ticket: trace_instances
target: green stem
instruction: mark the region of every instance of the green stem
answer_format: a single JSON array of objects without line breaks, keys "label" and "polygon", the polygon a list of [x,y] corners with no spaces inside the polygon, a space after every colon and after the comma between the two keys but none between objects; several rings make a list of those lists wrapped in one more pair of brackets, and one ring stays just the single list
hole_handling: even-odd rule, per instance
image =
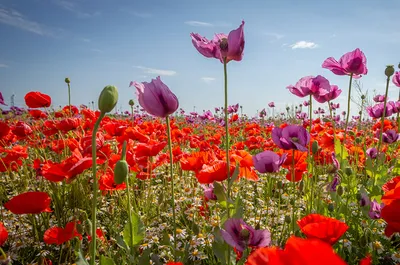
[{"label": "green stem", "polygon": [[175,203],[174,186],[173,165],[173,161],[172,142],[171,137],[170,120],[168,115],[166,118],[167,129],[168,145],[170,160],[170,167],[171,189],[172,197],[171,195],[172,202],[173,222],[173,228],[174,248],[173,253],[174,257],[174,261],[177,261],[176,250],[177,246],[176,233],[176,222]]},{"label": "green stem", "polygon": [[380,134],[377,151],[378,151],[378,154],[380,154],[380,149],[382,142],[383,135],[384,123],[385,118],[386,114],[386,107],[387,103],[388,91],[390,81],[390,77],[387,77],[386,84],[385,98],[384,102],[383,113],[381,119],[381,127]]},{"label": "green stem", "polygon": [[93,129],[92,136],[92,167],[93,179],[93,183],[92,187],[93,187],[92,210],[92,235],[91,252],[90,250],[91,256],[90,263],[91,265],[95,265],[96,249],[96,225],[97,199],[98,191],[97,170],[97,166],[96,161],[97,157],[96,152],[96,137],[99,126],[101,121],[105,115],[105,113],[101,112],[99,117],[96,122]]},{"label": "green stem", "polygon": [[295,211],[295,202],[296,196],[295,191],[296,193],[295,173],[295,151],[293,148],[292,153],[292,166],[291,179],[293,184],[294,190],[293,189],[292,199],[291,203],[293,203],[292,206],[292,227],[293,235],[295,232],[295,217],[294,219]]},{"label": "green stem", "polygon": [[[400,110],[397,114],[397,119],[396,117],[397,123],[398,132],[400,132]],[[400,90],[399,88],[399,93],[398,100],[400,103]]]},{"label": "green stem", "polygon": [[[230,168],[229,149],[230,149],[229,142],[229,130],[228,109],[228,89],[227,68],[227,59],[225,56],[224,61],[224,96],[225,124],[225,148],[226,154],[227,172],[228,176],[227,179],[228,183],[227,188],[227,202],[226,207],[228,220],[230,218],[229,201],[231,191],[230,182]],[[230,251],[228,248],[228,255],[227,259],[229,265],[230,263]]]},{"label": "green stem", "polygon": [[[311,155],[312,143],[311,139],[312,121],[312,95],[310,95],[309,104],[309,120],[310,124],[308,129],[309,129],[310,140],[309,145],[309,150],[307,155],[307,159],[311,164]],[[311,212],[313,205],[313,201],[314,183],[314,179],[312,176],[312,172],[310,172],[311,182],[311,187],[312,185],[311,192],[310,208],[310,212]]]},{"label": "green stem", "polygon": [[70,114],[72,117],[71,102],[71,96],[70,89],[70,85],[68,82],[67,86],[68,84],[68,102],[69,106]]},{"label": "green stem", "polygon": [[4,261],[5,259],[6,261],[7,255],[6,254],[0,246],[0,253],[2,256]]},{"label": "green stem", "polygon": [[[346,142],[347,134],[347,130],[350,113],[351,97],[351,91],[353,76],[353,74],[350,75],[349,88],[348,96],[347,109],[345,125],[345,129],[344,134],[343,143],[341,146],[341,157],[343,160],[343,154]],[[341,162],[343,162],[342,160]]]},{"label": "green stem", "polygon": [[[128,202],[128,211],[129,217],[128,215],[129,220],[130,232],[131,236],[130,237],[130,245],[131,247],[130,252],[133,257],[134,253],[134,247],[133,249],[134,242],[132,234],[133,234],[133,230],[132,213],[131,201],[130,192],[129,180],[128,176],[130,175],[127,175],[125,181],[126,185],[126,189]],[[126,158],[126,147],[127,143],[128,142],[124,141],[122,149],[121,160],[125,160]]]}]

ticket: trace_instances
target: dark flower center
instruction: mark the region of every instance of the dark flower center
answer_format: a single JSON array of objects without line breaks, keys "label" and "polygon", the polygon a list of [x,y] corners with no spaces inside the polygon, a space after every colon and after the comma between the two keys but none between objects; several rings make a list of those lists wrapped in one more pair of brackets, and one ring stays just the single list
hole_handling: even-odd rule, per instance
[{"label": "dark flower center", "polygon": [[228,39],[226,38],[224,38],[220,40],[220,48],[222,52],[227,52],[228,50]]}]

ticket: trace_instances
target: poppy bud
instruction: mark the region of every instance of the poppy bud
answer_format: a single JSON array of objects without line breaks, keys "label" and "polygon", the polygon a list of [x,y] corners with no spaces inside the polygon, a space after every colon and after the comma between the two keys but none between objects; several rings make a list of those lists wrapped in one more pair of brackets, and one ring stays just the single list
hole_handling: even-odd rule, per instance
[{"label": "poppy bud", "polygon": [[352,167],[346,167],[345,170],[345,174],[349,176],[353,174],[353,172],[351,168]]},{"label": "poppy bud", "polygon": [[362,236],[360,239],[360,246],[364,246],[368,245],[368,242],[365,236]]},{"label": "poppy bud", "polygon": [[304,182],[305,181],[301,180],[299,186],[299,190],[302,191],[303,191],[304,187]]},{"label": "poppy bud", "polygon": [[284,220],[285,220],[286,223],[289,224],[291,223],[291,217],[288,215],[286,215]]},{"label": "poppy bud", "polygon": [[70,84],[70,79],[69,78],[65,78],[65,83]]},{"label": "poppy bud", "polygon": [[242,229],[240,232],[240,238],[244,241],[248,241],[250,237],[250,233],[249,230],[245,229]]},{"label": "poppy bud", "polygon": [[385,70],[385,74],[388,78],[392,76],[394,74],[395,70],[393,65],[388,65]]},{"label": "poppy bud", "polygon": [[78,233],[82,234],[84,231],[83,227],[81,223],[77,223],[76,225],[76,229],[78,232]]},{"label": "poppy bud", "polygon": [[359,201],[363,198],[362,197],[361,193],[357,193],[356,196],[357,201]]},{"label": "poppy bud", "polygon": [[128,175],[129,169],[126,160],[118,160],[116,164],[114,170],[114,181],[116,184],[120,184],[126,181]]},{"label": "poppy bud", "polygon": [[319,148],[317,140],[316,142],[315,140],[312,144],[312,153],[315,154],[317,153]]},{"label": "poppy bud", "polygon": [[283,182],[282,181],[278,181],[277,183],[277,187],[280,189],[283,188]]},{"label": "poppy bud", "polygon": [[98,106],[99,110],[103,113],[107,113],[112,111],[113,107],[114,108],[118,101],[118,91],[116,87],[114,86],[106,86],[102,91],[99,97],[98,102]]},{"label": "poppy bud", "polygon": [[400,70],[400,64],[399,62],[398,67]]},{"label": "poppy bud", "polygon": [[88,235],[92,236],[92,222],[88,219],[87,218],[84,222],[84,226],[85,230]]},{"label": "poppy bud", "polygon": [[334,206],[331,202],[328,206],[328,210],[331,212],[335,211],[334,210]]},{"label": "poppy bud", "polygon": [[356,145],[357,144],[360,144],[362,140],[361,138],[357,137],[355,140]]},{"label": "poppy bud", "polygon": [[134,102],[131,98],[129,101],[129,105],[132,106],[134,105]]},{"label": "poppy bud", "polygon": [[338,186],[337,190],[337,194],[340,196],[342,196],[344,192],[344,190],[343,186]]},{"label": "poppy bud", "polygon": [[362,101],[363,100],[367,97],[363,94],[361,96]]}]

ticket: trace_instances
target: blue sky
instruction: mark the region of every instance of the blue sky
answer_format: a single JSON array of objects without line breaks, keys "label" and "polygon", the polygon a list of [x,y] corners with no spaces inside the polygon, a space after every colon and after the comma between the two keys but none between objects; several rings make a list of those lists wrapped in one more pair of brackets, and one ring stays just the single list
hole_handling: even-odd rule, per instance
[{"label": "blue sky", "polygon": [[[387,64],[397,65],[400,60],[400,31],[398,17],[400,10],[400,1],[396,0],[337,0],[333,1],[289,0],[276,1],[254,0],[159,0],[123,1],[101,0],[0,0],[0,90],[9,104],[11,94],[15,94],[15,105],[24,106],[23,96],[29,91],[36,90],[51,95],[54,106],[68,104],[67,89],[63,78],[70,77],[72,90],[72,103],[78,105],[96,101],[102,88],[109,84],[118,86],[120,97],[118,108],[128,109],[128,100],[136,97],[134,88],[129,88],[130,81],[149,81],[158,75],[179,98],[181,107],[189,111],[195,106],[198,111],[223,105],[223,66],[218,60],[206,58],[199,54],[192,45],[189,34],[194,31],[211,39],[214,33],[227,32],[237,28],[245,19],[245,47],[243,60],[239,62],[232,61],[228,65],[230,104],[240,103],[246,113],[253,114],[267,106],[268,102],[274,101],[282,110],[286,105],[303,101],[287,91],[286,86],[294,83],[303,76],[321,74],[344,90],[338,101],[344,105],[347,94],[348,78],[335,76],[329,71],[320,67],[325,58],[332,56],[338,58],[344,53],[359,47],[367,56],[369,73],[361,79],[363,89],[384,94],[385,77],[383,73]],[[397,98],[398,88],[391,86],[390,97]]]}]

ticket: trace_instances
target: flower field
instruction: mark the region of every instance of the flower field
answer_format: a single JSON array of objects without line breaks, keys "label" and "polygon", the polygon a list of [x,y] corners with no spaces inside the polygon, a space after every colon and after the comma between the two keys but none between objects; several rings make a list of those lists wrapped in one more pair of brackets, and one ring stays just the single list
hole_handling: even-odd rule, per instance
[{"label": "flower field", "polygon": [[[225,100],[223,106],[200,113],[180,110],[178,98],[160,77],[141,83],[132,81],[129,85],[137,91],[137,98],[125,103],[131,110],[117,115],[112,111],[119,100],[116,86],[107,86],[99,90],[98,109],[70,103],[59,110],[53,109],[51,96],[33,90],[24,97],[27,109],[14,107],[1,113],[0,133],[0,264],[102,264],[222,264],[272,265],[313,264],[400,264],[400,99],[388,99],[388,88],[391,83],[400,89],[400,73],[392,64],[382,70],[382,80],[386,80],[386,90],[370,99],[361,93],[358,106],[350,101],[357,80],[368,74],[367,58],[360,48],[345,53],[339,58],[330,57],[320,63],[326,75],[306,76],[281,91],[297,97],[299,104],[281,113],[275,112],[275,103],[271,102],[253,118],[242,113],[240,106],[228,102],[228,65],[242,61],[245,44],[243,23],[228,34],[217,34],[210,40],[193,32],[190,39],[198,53],[223,66]],[[349,80],[349,88],[340,88],[328,82],[328,75],[338,75]],[[341,93],[348,94],[348,105],[340,106],[335,100]],[[65,78],[69,97],[73,91],[73,79]],[[315,102],[324,104],[325,108],[312,108]],[[0,105],[6,104],[0,92]]]}]

